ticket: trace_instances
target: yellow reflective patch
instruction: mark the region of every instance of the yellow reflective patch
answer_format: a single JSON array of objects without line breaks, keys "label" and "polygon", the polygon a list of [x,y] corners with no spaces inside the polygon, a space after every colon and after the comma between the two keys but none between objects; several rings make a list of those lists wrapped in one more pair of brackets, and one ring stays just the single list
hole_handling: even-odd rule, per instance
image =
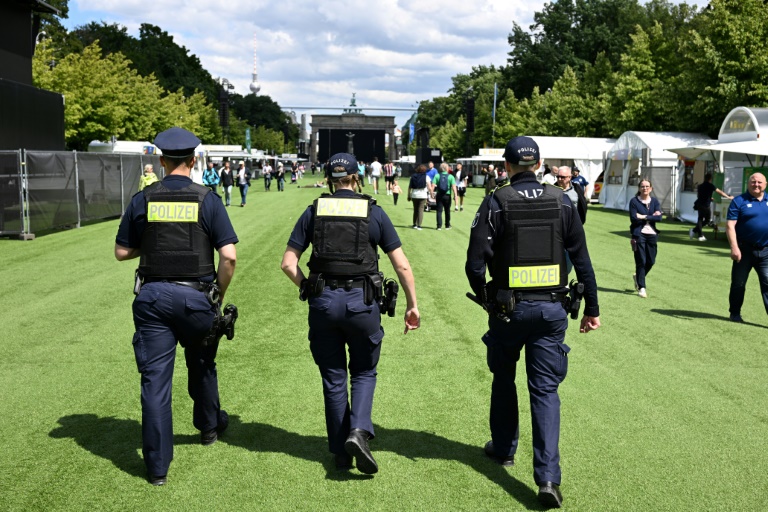
[{"label": "yellow reflective patch", "polygon": [[515,267],[509,267],[509,288],[536,288],[550,286],[557,286],[560,282],[560,270],[559,265],[549,265],[545,266]]},{"label": "yellow reflective patch", "polygon": [[361,199],[330,197],[318,198],[316,213],[317,216],[332,216],[355,217],[364,218],[368,217],[368,200]]},{"label": "yellow reflective patch", "polygon": [[198,222],[198,203],[186,202],[149,202],[148,207],[147,220],[150,222]]}]

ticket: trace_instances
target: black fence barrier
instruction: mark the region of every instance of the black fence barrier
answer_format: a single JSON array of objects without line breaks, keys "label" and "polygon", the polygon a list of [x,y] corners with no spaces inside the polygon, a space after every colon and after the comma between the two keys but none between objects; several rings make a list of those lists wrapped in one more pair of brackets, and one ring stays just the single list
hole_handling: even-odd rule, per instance
[{"label": "black fence barrier", "polygon": [[164,174],[157,155],[43,151],[20,151],[0,151],[0,236],[18,235],[22,238],[32,239],[35,233],[80,226],[81,222],[118,217],[122,214],[131,198],[138,190],[139,182],[145,165],[152,164],[156,174],[161,180]]}]

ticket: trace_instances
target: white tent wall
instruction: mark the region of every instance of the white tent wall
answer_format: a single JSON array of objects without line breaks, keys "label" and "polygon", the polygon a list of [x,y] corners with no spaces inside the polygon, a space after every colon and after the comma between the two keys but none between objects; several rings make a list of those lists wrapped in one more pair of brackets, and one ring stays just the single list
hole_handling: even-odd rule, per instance
[{"label": "white tent wall", "polygon": [[587,189],[588,197],[591,193],[595,182],[603,171],[603,163],[606,152],[614,145],[616,139],[576,137],[531,136],[539,146],[543,161],[551,166],[569,165],[578,167],[582,175],[589,183]]},{"label": "white tent wall", "polygon": [[665,149],[672,147],[679,147],[702,143],[708,140],[705,135],[679,132],[629,132],[623,133],[607,153],[611,160],[608,176],[605,177],[599,201],[608,208],[628,211],[630,199],[637,193],[637,184],[643,175],[651,174],[663,190],[672,191],[667,197],[666,202],[671,210],[664,213],[674,214],[677,209],[679,185],[678,155]]}]

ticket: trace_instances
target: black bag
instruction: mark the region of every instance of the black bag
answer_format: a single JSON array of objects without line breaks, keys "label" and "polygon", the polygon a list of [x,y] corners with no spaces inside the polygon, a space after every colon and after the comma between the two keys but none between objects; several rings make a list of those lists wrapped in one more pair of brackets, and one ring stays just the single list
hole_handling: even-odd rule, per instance
[{"label": "black bag", "polygon": [[693,205],[693,209],[696,211],[698,211],[700,208],[700,199],[697,198],[694,203]]}]

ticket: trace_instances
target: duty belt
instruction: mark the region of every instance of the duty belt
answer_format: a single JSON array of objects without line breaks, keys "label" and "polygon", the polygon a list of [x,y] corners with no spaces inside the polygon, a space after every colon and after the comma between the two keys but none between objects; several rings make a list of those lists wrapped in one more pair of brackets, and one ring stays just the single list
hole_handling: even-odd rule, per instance
[{"label": "duty belt", "polygon": [[346,280],[338,279],[324,279],[324,285],[331,288],[332,291],[338,288],[342,288],[348,291],[354,288],[358,288],[363,289],[365,285],[365,279],[350,279]]},{"label": "duty belt", "polygon": [[561,302],[566,298],[567,294],[566,292],[515,292],[514,297],[517,302],[524,301],[538,301]]},{"label": "duty belt", "polygon": [[202,292],[206,292],[210,287],[211,283],[202,282],[198,281],[183,281],[171,280],[159,278],[145,278],[143,283],[161,282],[165,282],[178,285],[189,287]]}]

